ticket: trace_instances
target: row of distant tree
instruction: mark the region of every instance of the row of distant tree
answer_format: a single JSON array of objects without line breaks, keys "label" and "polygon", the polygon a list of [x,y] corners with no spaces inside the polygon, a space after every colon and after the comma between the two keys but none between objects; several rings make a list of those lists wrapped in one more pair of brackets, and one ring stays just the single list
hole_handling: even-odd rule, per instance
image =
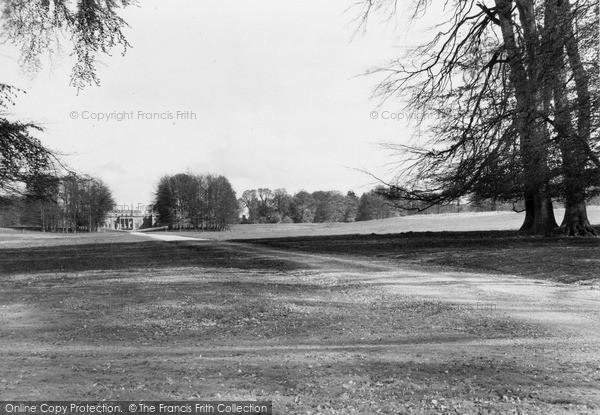
[{"label": "row of distant tree", "polygon": [[353,222],[388,218],[398,216],[425,213],[454,213],[463,211],[500,210],[507,210],[515,208],[512,204],[502,204],[487,200],[474,200],[464,204],[456,203],[428,208],[425,203],[413,201],[401,207],[389,201],[383,194],[385,189],[381,187],[364,193],[359,198],[353,190],[344,194],[338,191],[316,191],[311,193],[303,190],[291,195],[285,188],[274,189],[262,188],[244,191],[240,198],[236,200],[236,194],[227,178],[223,176],[201,175],[189,173],[163,176],[156,187],[154,205],[158,225],[167,226],[172,229],[223,230],[232,224],[289,223]]},{"label": "row of distant tree", "polygon": [[183,173],[161,177],[156,187],[154,204],[154,211],[157,216],[157,224],[174,229],[217,230],[226,229],[229,225],[239,223],[283,223],[332,222],[349,222],[364,220],[381,219],[399,215],[398,211],[374,190],[366,193],[359,197],[351,191],[346,194],[336,191],[317,191],[310,193],[306,191],[300,191],[293,195],[282,189],[271,190],[266,188],[245,191],[240,199],[236,199],[236,194],[227,178],[219,176]]},{"label": "row of distant tree", "polygon": [[[366,221],[408,215],[469,212],[478,211],[517,211],[524,210],[524,202],[509,203],[490,199],[479,198],[475,195],[450,203],[442,205],[438,204],[432,206],[424,201],[391,201],[385,197],[386,191],[385,187],[378,187],[362,194],[359,198],[354,191],[349,191],[345,195],[338,191],[317,191],[310,193],[303,190],[291,195],[283,188],[273,190],[266,188],[253,189],[244,191],[239,201],[242,214],[241,223],[249,224],[266,223],[306,223]],[[591,204],[600,204],[600,197],[590,201]]]},{"label": "row of distant tree", "polygon": [[239,201],[243,213],[242,218],[242,223],[291,223],[350,222],[386,218],[396,216],[400,213],[381,196],[374,191],[366,192],[359,198],[353,191],[349,191],[345,195],[338,191],[317,191],[310,193],[303,190],[292,195],[282,188],[273,190],[266,188],[260,188],[245,191]]},{"label": "row of distant tree", "polygon": [[29,179],[24,189],[20,194],[16,194],[6,197],[0,198],[0,227],[17,227],[21,226],[54,232],[89,232],[96,231],[103,223],[108,212],[113,209],[115,203],[110,190],[100,179],[71,173],[61,177],[49,174],[41,174]]},{"label": "row of distant tree", "polygon": [[[167,226],[172,229],[223,230],[233,223],[304,223],[365,221],[421,213],[453,213],[467,211],[509,210],[523,208],[523,206],[495,202],[494,200],[473,198],[467,203],[454,203],[443,206],[437,205],[427,209],[425,204],[413,201],[401,207],[392,203],[382,195],[384,188],[377,188],[364,193],[359,197],[351,190],[344,195],[338,191],[317,191],[310,193],[303,190],[292,195],[282,188],[273,190],[262,188],[245,191],[239,199],[227,178],[220,176],[184,173],[162,177],[157,184],[153,209],[159,225]],[[42,174],[29,181],[21,194],[0,198],[0,227],[23,226],[56,232],[90,232],[98,229],[115,205],[110,189],[99,179],[71,173],[62,177],[48,174]]]}]

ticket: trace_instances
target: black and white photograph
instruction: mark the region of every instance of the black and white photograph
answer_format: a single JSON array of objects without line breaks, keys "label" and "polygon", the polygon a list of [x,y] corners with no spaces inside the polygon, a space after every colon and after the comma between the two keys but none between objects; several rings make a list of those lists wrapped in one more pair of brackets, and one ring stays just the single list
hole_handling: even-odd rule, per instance
[{"label": "black and white photograph", "polygon": [[223,415],[600,414],[600,0],[168,0],[0,0],[0,415]]}]

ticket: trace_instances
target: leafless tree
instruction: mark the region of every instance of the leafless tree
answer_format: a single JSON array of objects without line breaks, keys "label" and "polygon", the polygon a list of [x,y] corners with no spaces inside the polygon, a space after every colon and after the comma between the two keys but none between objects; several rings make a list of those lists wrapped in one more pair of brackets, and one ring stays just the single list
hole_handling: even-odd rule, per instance
[{"label": "leafless tree", "polygon": [[[590,39],[597,39],[598,24],[585,16],[591,12],[597,17],[597,2],[577,1],[572,11],[567,2],[548,0],[542,4],[529,0],[497,0],[479,3],[456,0],[444,3],[449,19],[441,24],[432,41],[411,51],[411,55],[373,73],[385,75],[376,92],[385,99],[401,95],[407,98],[407,107],[422,115],[417,122],[431,133],[431,141],[413,146],[399,146],[401,159],[395,180],[388,188],[387,195],[395,199],[425,201],[431,204],[447,202],[473,192],[488,192],[504,199],[524,198],[527,213],[522,229],[535,234],[546,234],[556,228],[552,205],[552,197],[565,199],[567,211],[563,225],[565,234],[595,234],[585,215],[585,198],[590,187],[598,186],[597,144],[597,125],[591,112],[595,101],[589,73],[591,67],[597,66],[597,54],[588,62],[583,62],[581,51],[592,52]],[[552,94],[557,61],[552,58],[550,44],[558,45],[570,62],[561,69],[575,86],[573,93]],[[557,109],[556,98],[567,100],[569,122],[578,124],[573,134],[565,134],[558,128],[561,111]],[[554,7],[559,8],[563,30],[554,30],[555,23],[547,11]],[[414,17],[425,13],[431,2],[420,0],[416,2]]]},{"label": "leafless tree", "polygon": [[[120,45],[124,54],[130,45],[123,33],[128,24],[118,15],[121,9],[134,3],[134,0],[81,0],[74,2],[66,0],[5,0],[0,3],[0,39],[19,47],[21,54],[19,62],[22,70],[33,74],[42,67],[42,54],[51,53],[66,43],[70,44],[75,61],[71,73],[71,84],[79,89],[92,84],[99,84],[96,66],[97,55],[110,53],[113,48]],[[0,196],[23,190],[28,181],[35,179],[36,175],[47,173],[54,168],[61,167],[57,152],[45,146],[33,134],[42,129],[31,123],[23,123],[11,121],[0,113]],[[0,84],[0,110],[5,110],[13,104],[20,90],[3,80]]]}]

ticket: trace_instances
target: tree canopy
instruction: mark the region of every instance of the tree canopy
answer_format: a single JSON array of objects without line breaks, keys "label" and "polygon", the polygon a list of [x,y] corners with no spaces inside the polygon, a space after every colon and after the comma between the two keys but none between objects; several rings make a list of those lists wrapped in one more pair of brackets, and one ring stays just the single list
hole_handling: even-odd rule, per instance
[{"label": "tree canopy", "polygon": [[[19,65],[22,71],[33,75],[39,71],[43,65],[42,55],[53,53],[66,44],[70,45],[74,61],[71,73],[71,85],[78,89],[100,83],[96,67],[97,56],[110,53],[114,47],[121,46],[124,54],[130,45],[123,33],[128,24],[119,16],[121,9],[135,3],[131,0],[80,0],[76,2],[65,0],[8,0],[0,3],[0,38],[6,43],[16,46],[20,52]],[[26,188],[48,182],[39,179],[49,175],[60,176],[66,174],[56,152],[43,144],[35,135],[42,130],[38,125],[11,120],[5,113],[14,102],[21,91],[6,80],[0,80],[0,198],[9,198],[16,194],[23,194]]]},{"label": "tree canopy", "polygon": [[[595,194],[600,183],[598,155],[598,3],[586,0],[568,1],[499,0],[476,2],[455,1],[442,3],[418,0],[413,9],[415,18],[422,16],[432,4],[447,8],[448,21],[438,23],[437,32],[431,41],[411,51],[409,55],[374,73],[385,74],[377,92],[382,98],[407,97],[407,106],[422,115],[418,120],[428,133],[429,141],[395,147],[400,159],[396,176],[383,194],[397,201],[422,201],[432,204],[444,204],[470,194],[506,201],[524,200],[527,213],[522,229],[537,234],[551,232],[556,226],[552,206],[552,199],[565,201],[566,212],[562,230],[569,235],[597,234],[586,219],[585,200]],[[366,3],[363,22],[375,10],[396,10],[383,6],[397,3],[384,0]]]},{"label": "tree canopy", "polygon": [[[7,0],[2,3],[0,11],[2,34],[3,39],[19,48],[20,52],[20,65],[23,71],[35,74],[42,66],[42,55],[55,52],[66,44],[70,46],[74,62],[71,72],[71,85],[79,89],[95,84],[99,85],[100,81],[97,71],[96,62],[99,55],[110,54],[115,47],[121,47],[123,55],[130,46],[124,32],[128,25],[119,14],[123,8],[138,3],[134,0],[81,0],[74,2],[67,0]],[[6,84],[0,86],[0,91],[6,100],[15,90]]]},{"label": "tree canopy", "polygon": [[175,229],[224,230],[232,223],[238,223],[238,203],[235,192],[227,178],[223,176],[203,175],[197,175],[189,173],[182,173],[174,175],[166,175],[159,180],[155,193],[154,209],[157,213],[159,224]]}]

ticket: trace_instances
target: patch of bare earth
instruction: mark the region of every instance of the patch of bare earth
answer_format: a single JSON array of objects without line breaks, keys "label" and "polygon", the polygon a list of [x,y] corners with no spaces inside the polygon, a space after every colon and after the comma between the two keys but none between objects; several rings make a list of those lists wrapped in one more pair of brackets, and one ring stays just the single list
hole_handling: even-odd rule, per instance
[{"label": "patch of bare earth", "polygon": [[13,246],[0,247],[0,350],[0,398],[5,399],[141,399],[164,400],[189,399],[273,399],[275,414],[444,414],[526,413],[530,414],[597,413],[600,409],[599,308],[600,293],[593,281],[571,285],[516,277],[497,271],[485,274],[439,266],[403,265],[401,259],[340,250],[336,252],[296,245],[275,248],[249,244],[209,242],[133,242],[127,239],[74,245]]}]

